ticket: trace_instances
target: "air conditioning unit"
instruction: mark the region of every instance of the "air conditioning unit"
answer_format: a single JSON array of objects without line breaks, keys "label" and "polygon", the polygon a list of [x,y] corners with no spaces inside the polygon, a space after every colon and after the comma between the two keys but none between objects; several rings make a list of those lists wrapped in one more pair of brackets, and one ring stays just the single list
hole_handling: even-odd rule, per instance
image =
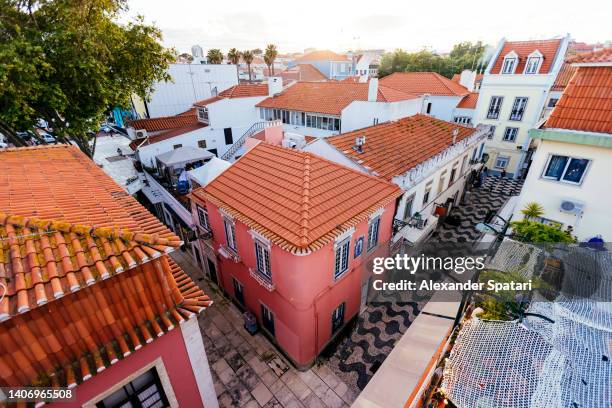
[{"label": "air conditioning unit", "polygon": [[579,202],[571,200],[562,200],[559,210],[562,212],[568,213],[576,215],[582,214],[584,206],[584,203]]},{"label": "air conditioning unit", "polygon": [[138,130],[134,133],[136,134],[136,139],[145,138],[147,137],[147,131],[144,129],[140,130]]}]

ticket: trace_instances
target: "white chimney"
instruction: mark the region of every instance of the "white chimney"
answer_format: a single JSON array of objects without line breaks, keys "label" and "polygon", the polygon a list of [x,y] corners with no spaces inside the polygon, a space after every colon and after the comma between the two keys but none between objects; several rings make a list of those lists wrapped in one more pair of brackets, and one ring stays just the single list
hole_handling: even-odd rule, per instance
[{"label": "white chimney", "polygon": [[268,80],[268,94],[270,97],[280,93],[282,92],[283,86],[282,78],[280,77],[269,77]]},{"label": "white chimney", "polygon": [[476,77],[477,73],[474,71],[469,70],[465,70],[461,72],[460,77],[459,83],[463,86],[467,88],[469,92],[473,92],[474,90]]},{"label": "white chimney", "polygon": [[378,78],[371,78],[368,85],[368,101],[370,102],[374,102],[377,100],[378,88]]}]

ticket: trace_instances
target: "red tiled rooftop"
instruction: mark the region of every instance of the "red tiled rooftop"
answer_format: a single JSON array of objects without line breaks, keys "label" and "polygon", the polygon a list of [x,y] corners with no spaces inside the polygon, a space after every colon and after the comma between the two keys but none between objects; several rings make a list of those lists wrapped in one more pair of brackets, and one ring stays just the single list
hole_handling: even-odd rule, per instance
[{"label": "red tiled rooftop", "polygon": [[280,76],[285,80],[304,81],[326,81],[327,77],[311,64],[299,64],[294,67],[289,68],[284,71],[280,72]]},{"label": "red tiled rooftop", "polygon": [[346,55],[339,54],[332,51],[326,50],[321,51],[314,51],[304,55],[301,57],[296,59],[297,62],[322,61],[351,61]]},{"label": "red tiled rooftop", "polygon": [[137,130],[144,129],[149,132],[153,132],[178,128],[194,124],[198,121],[194,111],[193,115],[186,114],[188,111],[176,116],[169,116],[154,118],[140,119],[129,122],[128,124]]},{"label": "red tiled rooftop", "polygon": [[520,74],[523,73],[528,56],[532,53],[537,50],[543,55],[543,59],[539,73],[549,73],[552,68],[555,59],[560,49],[561,39],[554,39],[550,40],[522,41],[505,42],[491,69],[491,74],[500,74],[505,56],[513,51],[518,55],[519,60],[514,73]]},{"label": "red tiled rooftop", "polygon": [[479,94],[475,92],[472,92],[467,95],[461,100],[457,106],[457,108],[470,109],[475,109],[477,104]]},{"label": "red tiled rooftop", "polygon": [[0,368],[0,381],[11,386],[41,385],[68,386],[82,382],[132,353],[208,306],[211,302],[165,253],[171,248],[180,245],[180,240],[73,145],[55,145],[30,148],[14,148],[0,151],[0,235],[0,280],[8,289],[0,305]]},{"label": "red tiled rooftop", "polygon": [[597,63],[612,63],[612,47],[609,47],[596,51],[588,53],[583,53],[576,55],[567,61],[574,64]]},{"label": "red tiled rooftop", "polygon": [[[612,134],[612,66],[589,67],[579,67],[569,83],[544,126],[546,128],[554,128]],[[599,55],[595,57],[587,57],[587,61],[593,58],[601,60],[603,56]]]},{"label": "red tiled rooftop", "polygon": [[191,194],[201,199],[206,199],[270,239],[275,244],[288,251],[302,253],[319,249],[332,240],[339,234],[369,216],[372,212],[394,200],[402,191],[395,185],[305,152],[275,146],[265,143],[259,143],[203,189],[197,189]]},{"label": "red tiled rooftop", "polygon": [[[456,141],[460,141],[474,134],[476,129],[437,119],[426,115],[418,114],[399,120],[385,123],[326,138],[327,141],[350,158],[356,161],[361,165],[370,169],[383,179],[390,180],[394,177],[400,175],[451,146],[453,138],[452,133],[454,129],[460,129]],[[362,153],[356,152],[353,148],[357,136],[366,136],[366,141]]]},{"label": "red tiled rooftop", "polygon": [[435,95],[441,95],[462,96],[468,94],[468,90],[464,87],[435,72],[396,72],[381,79],[379,84],[408,93],[418,95],[428,94]]},{"label": "red tiled rooftop", "polygon": [[202,107],[223,99],[240,98],[246,97],[267,96],[268,94],[268,86],[265,82],[264,84],[239,84],[231,87],[221,92],[217,95],[194,103],[194,106],[198,107]]},{"label": "red tiled rooftop", "polygon": [[[368,84],[348,82],[333,81],[331,82],[299,82],[291,86],[278,95],[265,99],[255,106],[328,114],[340,115],[343,109],[354,101],[368,101]],[[379,86],[377,102],[393,102],[415,98],[417,96],[383,86]]]}]

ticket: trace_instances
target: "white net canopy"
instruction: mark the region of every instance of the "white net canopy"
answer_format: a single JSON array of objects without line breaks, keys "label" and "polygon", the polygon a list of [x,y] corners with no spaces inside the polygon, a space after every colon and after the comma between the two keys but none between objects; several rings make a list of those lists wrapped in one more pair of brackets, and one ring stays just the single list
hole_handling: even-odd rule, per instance
[{"label": "white net canopy", "polygon": [[567,249],[559,256],[563,265],[563,292],[552,302],[535,295],[522,322],[487,321],[474,318],[464,323],[445,366],[442,390],[458,408],[519,408],[612,407],[612,261],[610,253],[575,247]]}]

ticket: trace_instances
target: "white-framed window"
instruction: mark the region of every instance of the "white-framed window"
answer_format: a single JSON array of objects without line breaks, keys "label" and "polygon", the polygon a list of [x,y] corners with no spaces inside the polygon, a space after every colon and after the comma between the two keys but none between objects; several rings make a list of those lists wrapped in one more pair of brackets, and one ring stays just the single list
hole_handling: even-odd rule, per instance
[{"label": "white-framed window", "polygon": [[370,221],[368,228],[368,236],[367,251],[372,250],[378,243],[379,233],[380,221],[380,217],[376,217]]},{"label": "white-framed window", "polygon": [[256,239],[254,241],[257,269],[259,273],[271,280],[270,252],[270,248],[268,246]]},{"label": "white-framed window", "polygon": [[272,334],[274,337],[275,333],[274,314],[265,304],[261,303],[261,312],[262,324],[265,329],[271,334]]},{"label": "white-framed window", "polygon": [[201,205],[196,205],[199,223],[201,227],[207,230],[210,230],[209,218],[208,213],[206,208],[199,206]]},{"label": "white-framed window", "polygon": [[542,175],[543,178],[577,185],[581,184],[583,180],[590,163],[590,159],[579,158],[561,155],[550,155],[544,168],[544,171]]},{"label": "white-framed window", "polygon": [[509,163],[510,159],[510,157],[504,156],[498,156],[495,161],[495,168],[500,169],[506,169]]},{"label": "white-framed window", "polygon": [[510,115],[509,120],[514,121],[521,121],[523,117],[528,99],[527,97],[516,97],[514,101],[512,109]]},{"label": "white-framed window", "polygon": [[199,148],[206,149],[207,147],[207,145],[206,140],[198,140],[198,142],[197,143]]},{"label": "white-framed window", "polygon": [[487,134],[487,138],[488,140],[492,140],[494,138],[494,134],[496,129],[496,126],[494,125],[490,125],[490,129],[488,133]]},{"label": "white-framed window", "polygon": [[439,179],[438,190],[438,195],[440,195],[445,188],[446,179],[446,175],[447,171],[445,169],[441,174]]},{"label": "white-framed window", "polygon": [[538,74],[543,58],[542,54],[537,50],[528,56],[524,71],[524,74]]},{"label": "white-framed window", "polygon": [[449,181],[449,185],[450,185],[455,181],[455,177],[457,172],[458,164],[460,162],[455,162],[452,167],[450,174]]},{"label": "white-framed window", "polygon": [[461,116],[457,117],[454,117],[453,121],[456,123],[463,124],[471,124],[471,118],[466,116]]},{"label": "white-framed window", "polygon": [[502,74],[514,74],[518,61],[518,57],[516,53],[512,52],[511,52],[504,57],[502,68]]},{"label": "white-framed window", "polygon": [[506,142],[513,142],[516,140],[518,133],[519,128],[513,127],[506,127],[503,138],[502,140]]},{"label": "white-framed window", "polygon": [[413,194],[408,197],[407,196],[406,203],[404,209],[404,215],[403,219],[406,220],[410,219],[412,217],[413,211],[414,202],[415,198],[415,194]]},{"label": "white-framed window", "polygon": [[345,310],[346,305],[344,301],[332,312],[332,316],[331,320],[332,324],[332,335],[338,331],[343,325],[344,324]]},{"label": "white-framed window", "polygon": [[228,218],[224,217],[224,226],[226,238],[227,243],[228,247],[237,252],[237,249],[235,233],[235,222],[232,220]]},{"label": "white-framed window", "polygon": [[503,97],[499,96],[492,96],[490,102],[489,108],[487,114],[487,118],[490,119],[498,119],[501,108],[503,101]]},{"label": "white-framed window", "polygon": [[208,123],[209,121],[209,116],[207,107],[201,107],[197,109],[197,114],[198,118],[201,122]]},{"label": "white-framed window", "polygon": [[106,396],[95,404],[95,408],[120,407],[166,407],[170,406],[169,400],[166,394],[159,375],[155,366],[137,377],[126,383],[120,388]]},{"label": "white-framed window", "polygon": [[334,270],[334,278],[339,278],[342,274],[348,270],[349,257],[350,245],[350,237],[336,245],[335,255]]},{"label": "white-framed window", "polygon": [[180,144],[175,144],[174,146],[173,144],[173,149],[178,149],[182,147],[184,145]]}]

